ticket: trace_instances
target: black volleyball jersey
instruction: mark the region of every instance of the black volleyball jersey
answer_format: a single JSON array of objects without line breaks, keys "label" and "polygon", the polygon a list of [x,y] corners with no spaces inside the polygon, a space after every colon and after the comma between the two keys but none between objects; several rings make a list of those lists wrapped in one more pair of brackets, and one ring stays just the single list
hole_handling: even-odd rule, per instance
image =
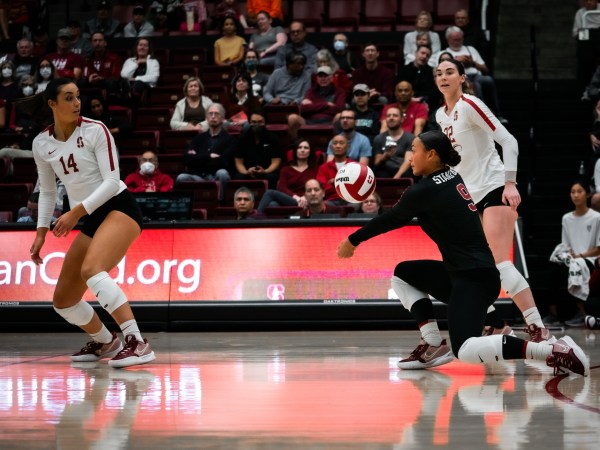
[{"label": "black volleyball jersey", "polygon": [[372,219],[369,223],[348,237],[350,241],[355,246],[371,238],[408,224],[415,216],[424,231],[437,245],[444,261],[450,271],[467,270],[478,268],[495,268],[494,259],[484,234],[477,210],[460,175],[452,169],[446,169],[433,173],[405,191],[398,203],[389,211]]}]

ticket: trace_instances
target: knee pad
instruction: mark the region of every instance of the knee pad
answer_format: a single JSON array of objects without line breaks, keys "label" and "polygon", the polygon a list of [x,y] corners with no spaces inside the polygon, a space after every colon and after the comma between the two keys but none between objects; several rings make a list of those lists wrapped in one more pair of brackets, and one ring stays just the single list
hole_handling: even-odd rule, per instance
[{"label": "knee pad", "polygon": [[94,311],[91,305],[85,301],[81,300],[73,306],[65,308],[58,308],[54,307],[54,310],[60,315],[68,322],[72,324],[80,327],[88,324],[93,319]]},{"label": "knee pad", "polygon": [[104,271],[99,273],[88,279],[86,283],[89,288],[93,292],[101,306],[111,314],[118,308],[127,302],[126,296],[116,283],[115,281],[111,279],[108,273]]},{"label": "knee pad", "polygon": [[424,292],[417,289],[400,278],[394,275],[391,279],[391,284],[394,291],[399,298],[403,306],[409,311],[410,311],[415,302],[424,298],[429,298],[428,294]]},{"label": "knee pad", "polygon": [[484,363],[488,364],[503,360],[502,351],[502,335],[491,335],[493,336],[477,337],[472,337],[466,340],[461,346],[456,357],[463,361],[473,363]]},{"label": "knee pad", "polygon": [[529,285],[523,276],[515,267],[511,261],[504,261],[496,265],[496,266],[500,273],[501,285],[504,290],[512,297],[513,297],[525,289],[529,288]]}]

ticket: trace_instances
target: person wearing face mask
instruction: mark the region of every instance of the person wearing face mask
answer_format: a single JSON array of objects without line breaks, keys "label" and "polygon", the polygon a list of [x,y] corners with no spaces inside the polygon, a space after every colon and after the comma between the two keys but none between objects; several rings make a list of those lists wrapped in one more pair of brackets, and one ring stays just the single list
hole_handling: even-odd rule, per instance
[{"label": "person wearing face mask", "polygon": [[355,53],[349,50],[348,39],[346,35],[342,33],[339,33],[334,36],[332,47],[332,54],[341,69],[345,71],[350,76],[355,68],[359,67],[359,58]]},{"label": "person wearing face mask", "polygon": [[239,73],[246,73],[250,76],[252,83],[252,89],[255,97],[257,97],[262,103],[263,90],[269,80],[269,76],[266,73],[259,71],[259,67],[260,63],[259,54],[255,49],[247,49],[244,59],[243,65]]},{"label": "person wearing face mask", "polygon": [[16,81],[14,66],[13,62],[9,60],[5,60],[0,65],[1,80],[0,83],[0,98],[4,99],[6,103],[6,117],[9,118],[12,110],[13,102],[15,99],[21,97],[21,93],[17,82]]},{"label": "person wearing face mask", "polygon": [[54,66],[52,62],[48,59],[43,58],[40,62],[36,75],[36,80],[37,88],[36,93],[43,92],[48,84],[52,79],[56,78],[56,74]]},{"label": "person wearing face mask", "polygon": [[173,190],[174,181],[170,176],[161,172],[158,168],[159,164],[157,154],[151,151],[146,151],[138,158],[139,162],[139,167],[135,172],[130,174],[125,178],[124,182],[130,192],[167,192]]}]

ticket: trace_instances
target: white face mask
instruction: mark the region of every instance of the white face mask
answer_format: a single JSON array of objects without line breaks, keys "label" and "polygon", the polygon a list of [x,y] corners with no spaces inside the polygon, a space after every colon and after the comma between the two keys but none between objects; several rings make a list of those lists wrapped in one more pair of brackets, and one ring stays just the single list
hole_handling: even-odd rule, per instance
[{"label": "white face mask", "polygon": [[51,75],[52,72],[51,68],[47,67],[41,67],[39,71],[40,75],[45,79],[48,79]]},{"label": "white face mask", "polygon": [[145,162],[140,165],[140,171],[142,175],[151,175],[153,174],[155,170],[155,166],[153,163],[149,162]]},{"label": "white face mask", "polygon": [[33,94],[33,90],[34,91],[32,86],[27,86],[23,87],[22,91],[24,95],[25,96],[29,96]]},{"label": "white face mask", "polygon": [[346,47],[346,43],[340,40],[335,40],[334,43],[334,49],[337,51],[343,51]]},{"label": "white face mask", "polygon": [[2,76],[5,78],[9,78],[11,77],[13,73],[12,69],[8,68],[4,68],[3,70],[2,68]]}]

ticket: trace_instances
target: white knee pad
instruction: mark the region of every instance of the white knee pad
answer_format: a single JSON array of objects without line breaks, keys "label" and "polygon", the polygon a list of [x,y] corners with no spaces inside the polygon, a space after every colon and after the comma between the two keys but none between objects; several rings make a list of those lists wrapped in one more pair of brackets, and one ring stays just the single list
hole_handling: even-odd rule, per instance
[{"label": "white knee pad", "polygon": [[108,273],[104,271],[99,273],[88,279],[86,283],[91,291],[93,292],[101,306],[111,314],[118,308],[127,302],[127,298],[115,281],[111,279]]},{"label": "white knee pad", "polygon": [[87,325],[93,319],[94,311],[91,305],[85,301],[81,300],[73,306],[65,308],[58,308],[54,307],[54,310],[60,315],[68,322],[74,325],[79,326]]},{"label": "white knee pad", "polygon": [[482,363],[491,364],[503,359],[502,354],[502,341],[503,335],[491,335],[493,336],[477,337],[471,337],[464,342],[458,352],[458,358],[463,361],[473,363]]},{"label": "white knee pad", "polygon": [[417,289],[400,278],[394,275],[391,279],[391,284],[394,291],[400,300],[403,306],[409,311],[416,302],[424,298],[429,298],[428,294],[424,292]]},{"label": "white knee pad", "polygon": [[511,261],[504,261],[496,265],[496,266],[500,273],[501,285],[504,290],[512,297],[513,297],[525,289],[529,288],[529,285],[523,276],[515,267]]}]

